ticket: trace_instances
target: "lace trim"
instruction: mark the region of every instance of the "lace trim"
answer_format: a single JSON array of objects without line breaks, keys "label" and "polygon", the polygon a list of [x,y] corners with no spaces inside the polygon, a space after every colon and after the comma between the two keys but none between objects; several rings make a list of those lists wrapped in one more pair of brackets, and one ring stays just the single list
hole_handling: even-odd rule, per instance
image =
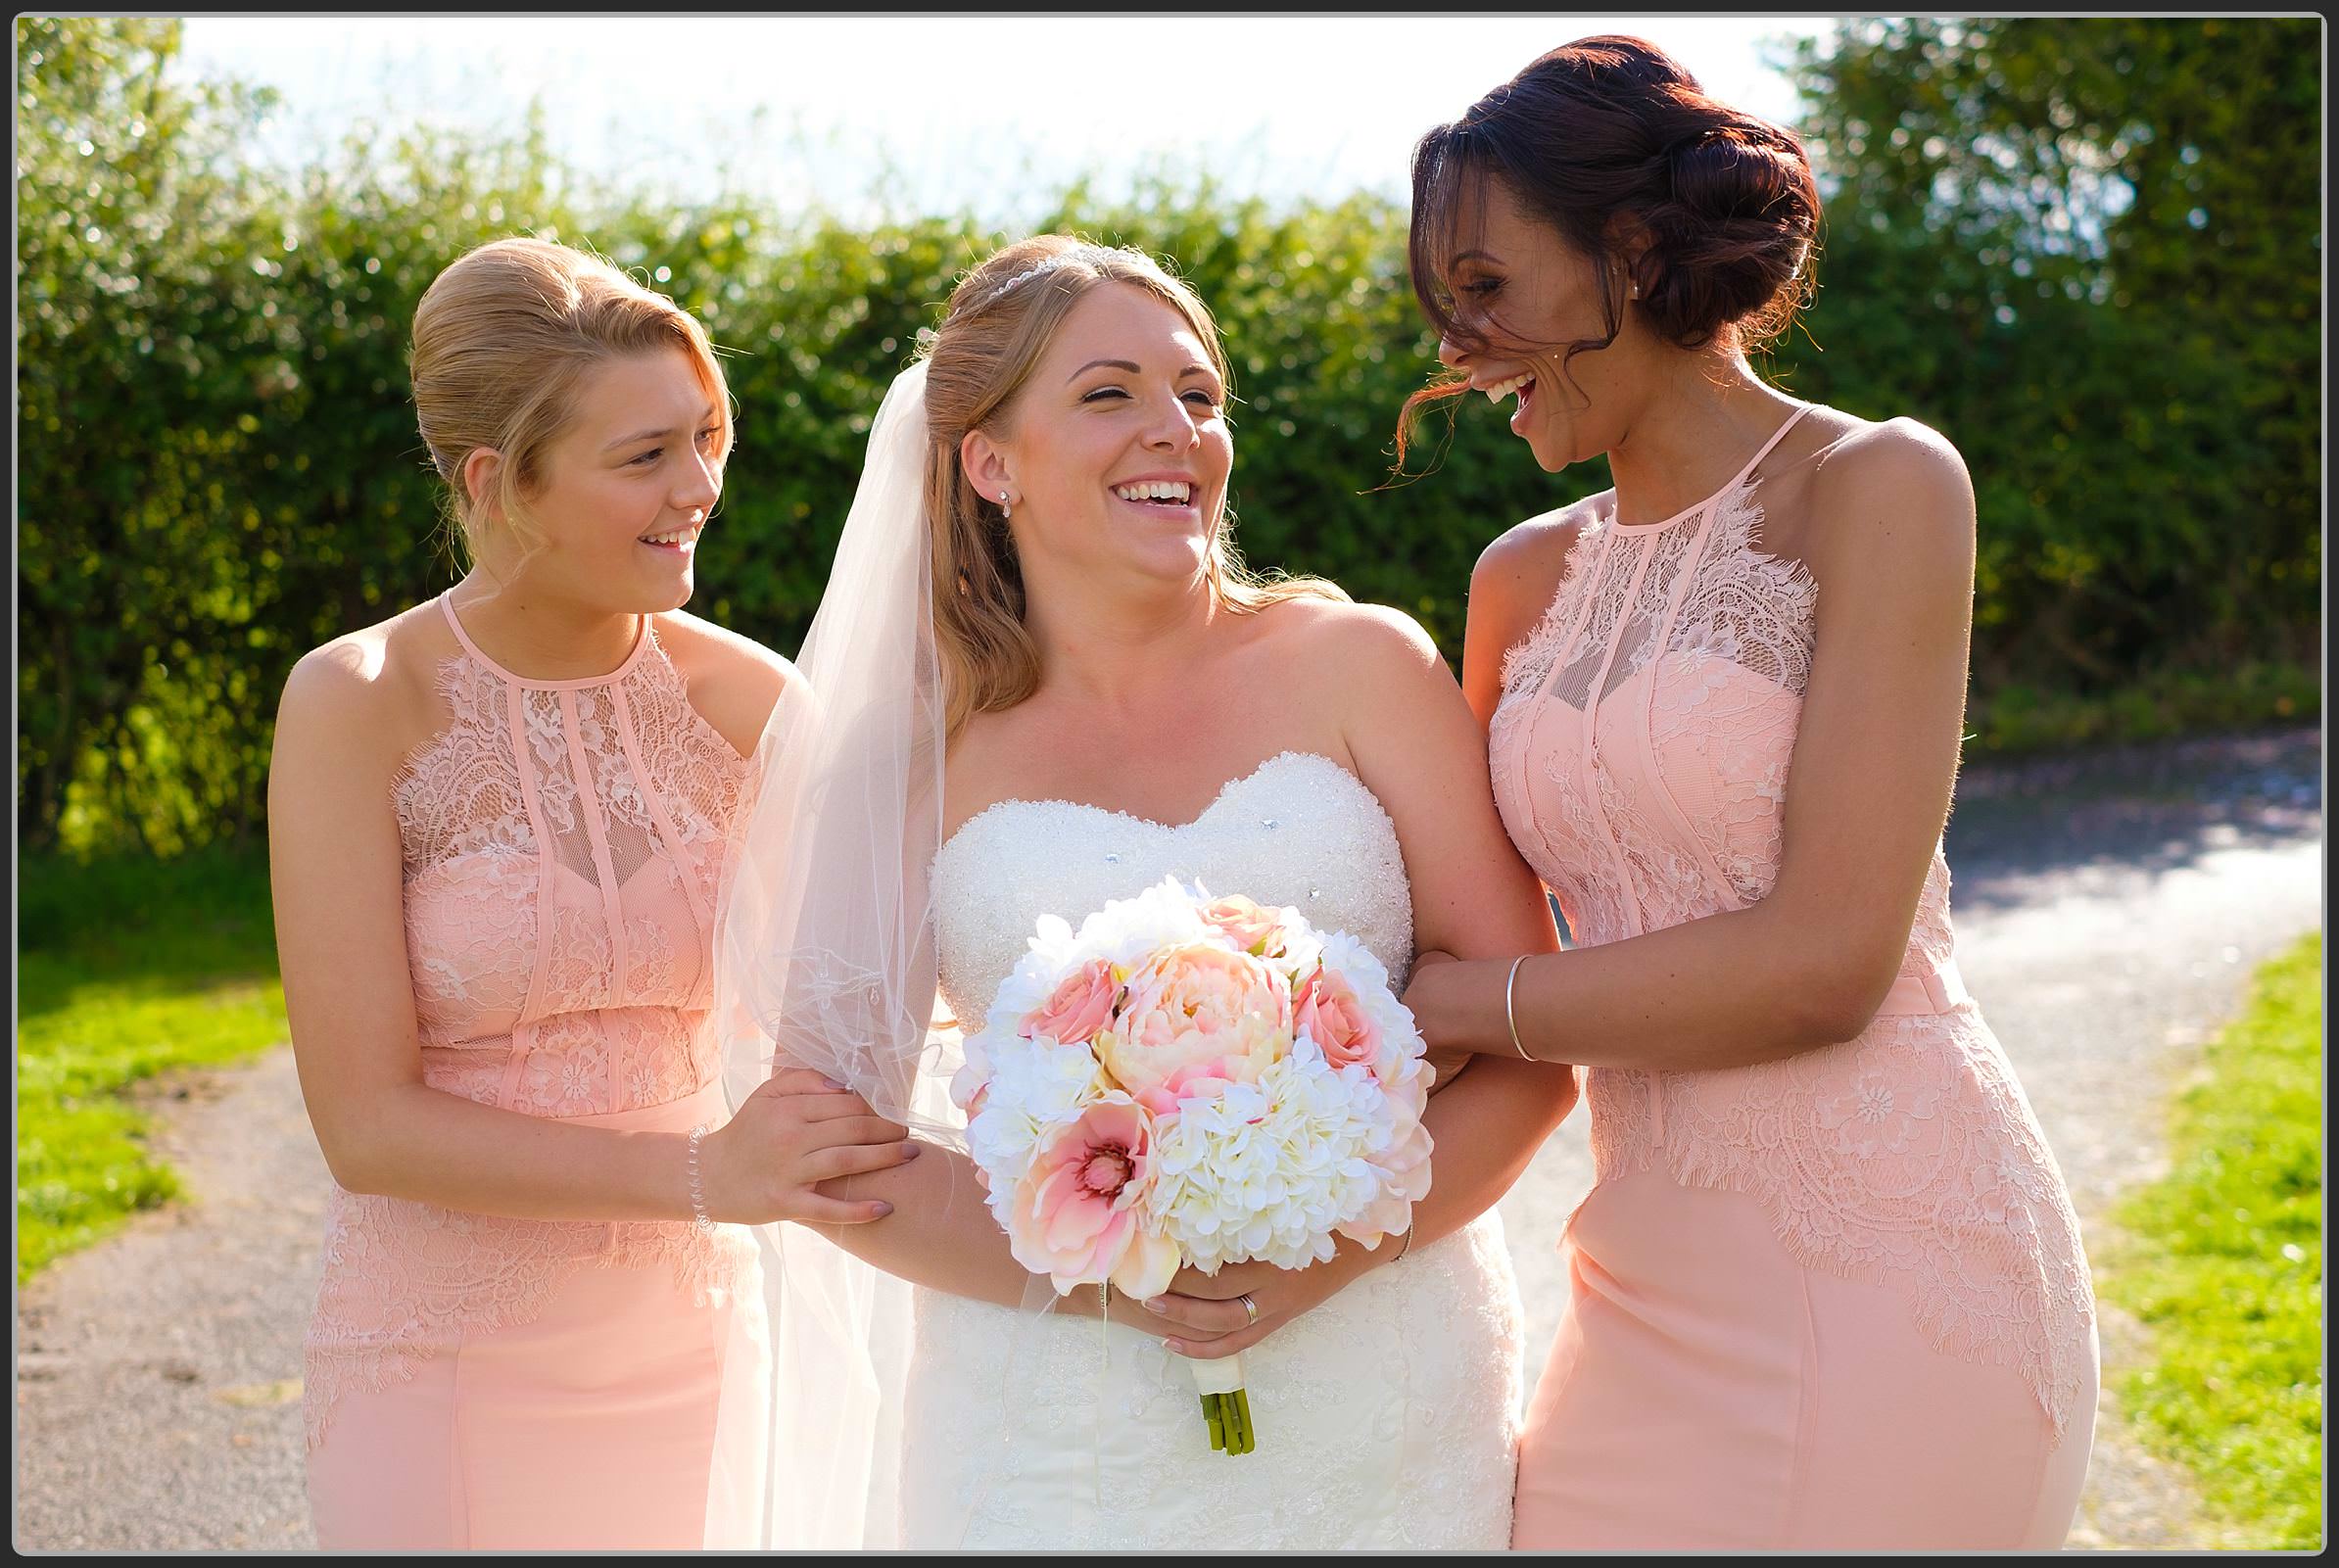
[{"label": "lace trim", "polygon": [[352,1391],[376,1393],[410,1379],[425,1361],[472,1337],[533,1323],[557,1287],[580,1268],[669,1269],[695,1308],[706,1309],[741,1301],[756,1291],[761,1268],[752,1233],[742,1226],[719,1226],[709,1235],[687,1222],[551,1222],[468,1213],[406,1201],[352,1194],[335,1186],[330,1209],[318,1307],[305,1348],[305,1429],[309,1450],[323,1444],[338,1404]]},{"label": "lace trim", "polygon": [[[1590,1070],[1597,1172],[1602,1183],[1638,1171],[1658,1159],[1681,1185],[1742,1193],[1762,1206],[1781,1244],[1801,1265],[1893,1289],[1907,1301],[1917,1325],[1944,1354],[2015,1369],[2031,1390],[2060,1444],[2084,1388],[2085,1347],[2094,1323],[2094,1299],[2076,1215],[2060,1171],[2011,1069],[1973,1003],[1951,1015],[1880,1021],[1855,1040],[1775,1063],[1712,1073]],[[1662,1136],[1652,1135],[1651,1105],[1662,1096]]]}]

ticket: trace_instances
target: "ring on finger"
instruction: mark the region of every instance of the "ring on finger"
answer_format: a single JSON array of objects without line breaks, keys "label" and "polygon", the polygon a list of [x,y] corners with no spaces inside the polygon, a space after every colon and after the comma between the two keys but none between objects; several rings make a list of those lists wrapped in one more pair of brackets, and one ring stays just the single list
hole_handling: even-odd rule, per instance
[{"label": "ring on finger", "polygon": [[1235,1298],[1244,1307],[1246,1313],[1246,1327],[1254,1325],[1260,1320],[1261,1313],[1251,1294],[1245,1293]]}]

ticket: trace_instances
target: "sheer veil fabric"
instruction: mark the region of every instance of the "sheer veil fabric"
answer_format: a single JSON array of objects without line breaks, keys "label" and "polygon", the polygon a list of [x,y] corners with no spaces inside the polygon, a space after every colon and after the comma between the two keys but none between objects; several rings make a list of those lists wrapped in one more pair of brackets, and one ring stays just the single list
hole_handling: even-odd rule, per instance
[{"label": "sheer veil fabric", "polygon": [[[964,1131],[946,1091],[956,1061],[956,1030],[936,1024],[935,928],[928,879],[941,827],[944,708],[932,618],[931,548],[924,502],[929,435],[923,359],[898,375],[882,403],[830,578],[789,684],[762,733],[718,910],[714,987],[728,1103],[735,1108],[777,1069],[808,1067],[846,1086],[928,1141],[963,1147]],[[769,1365],[769,1385],[728,1389],[719,1416],[708,1544],[800,1550],[897,1546],[900,1418],[909,1349],[911,1287],[798,1224],[755,1226],[764,1263],[771,1354],[735,1356],[738,1366]],[[1054,1298],[1038,1277],[1026,1301],[1035,1317]],[[980,1207],[969,1207],[967,1224],[994,1223]]]},{"label": "sheer veil fabric", "polygon": [[[742,831],[725,879],[717,918],[715,1006],[724,1040],[724,1083],[733,1109],[778,1069],[811,1068],[862,1094],[881,1115],[935,1131],[917,1104],[918,1069],[935,991],[932,925],[923,877],[938,841],[943,723],[931,607],[931,573],[922,500],[928,439],[923,360],[896,377],[874,420],[866,461],[819,610],[756,751]],[[907,1349],[910,1287],[799,1225],[758,1225],[772,1337],[769,1387],[738,1387],[720,1408],[711,1509],[753,1521],[740,1546],[844,1549],[892,1545],[901,1383]]]}]

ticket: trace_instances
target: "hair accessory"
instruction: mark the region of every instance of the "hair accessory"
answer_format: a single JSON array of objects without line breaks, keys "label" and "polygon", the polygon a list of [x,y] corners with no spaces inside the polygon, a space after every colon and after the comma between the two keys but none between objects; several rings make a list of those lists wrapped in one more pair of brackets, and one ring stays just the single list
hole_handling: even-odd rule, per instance
[{"label": "hair accessory", "polygon": [[1065,265],[1077,261],[1093,263],[1100,258],[1122,254],[1101,246],[1082,244],[1047,257],[1023,271],[1016,274],[953,313],[960,314],[986,309],[1032,279],[1046,275]]}]

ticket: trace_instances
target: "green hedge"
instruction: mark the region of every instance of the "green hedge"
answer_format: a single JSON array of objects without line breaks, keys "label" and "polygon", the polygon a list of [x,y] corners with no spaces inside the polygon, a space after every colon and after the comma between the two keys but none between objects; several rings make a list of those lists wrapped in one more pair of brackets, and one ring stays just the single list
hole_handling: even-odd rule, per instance
[{"label": "green hedge", "polygon": [[[421,289],[466,246],[521,230],[594,245],[698,312],[728,353],[741,434],[694,607],[784,649],[793,649],[818,599],[879,395],[962,271],[1005,239],[965,216],[904,214],[860,227],[732,199],[681,207],[646,194],[586,194],[533,135],[494,146],[437,136],[348,149],[293,179],[263,175],[237,155],[264,101],[227,86],[187,94],[161,82],[178,24],[146,19],[20,19],[20,836],[35,845],[131,843],[164,854],[260,824],[271,711],[285,672],[305,648],[436,592],[452,575],[405,383],[405,335]],[[1976,472],[1985,526],[1976,655],[1980,713],[2000,689],[2030,693],[2025,715],[2121,690],[2142,670],[2211,671],[2246,657],[2293,670],[2313,653],[2318,601],[2317,473],[2253,422],[2246,393],[2272,372],[2266,342],[2312,361],[2315,319],[2234,348],[2185,300],[2065,298],[1990,313],[1970,241],[1953,224],[1892,211],[1892,187],[1841,152],[1817,310],[1773,365],[1793,389],[1869,416],[1915,413],[1957,440]],[[1368,195],[1283,207],[1231,198],[1201,179],[1158,181],[1123,202],[1073,188],[1041,222],[1170,257],[1218,314],[1236,371],[1238,539],[1254,564],[1318,572],[1417,615],[1457,657],[1471,562],[1497,531],[1606,483],[1599,463],[1553,479],[1485,407],[1462,407],[1433,474],[1389,482],[1394,412],[1435,364],[1403,276],[1404,212]],[[2181,352],[2162,331],[2172,310],[2199,329]],[[2319,382],[2285,389],[2319,419]],[[2183,422],[2160,404],[2164,382],[2182,386]]]}]

